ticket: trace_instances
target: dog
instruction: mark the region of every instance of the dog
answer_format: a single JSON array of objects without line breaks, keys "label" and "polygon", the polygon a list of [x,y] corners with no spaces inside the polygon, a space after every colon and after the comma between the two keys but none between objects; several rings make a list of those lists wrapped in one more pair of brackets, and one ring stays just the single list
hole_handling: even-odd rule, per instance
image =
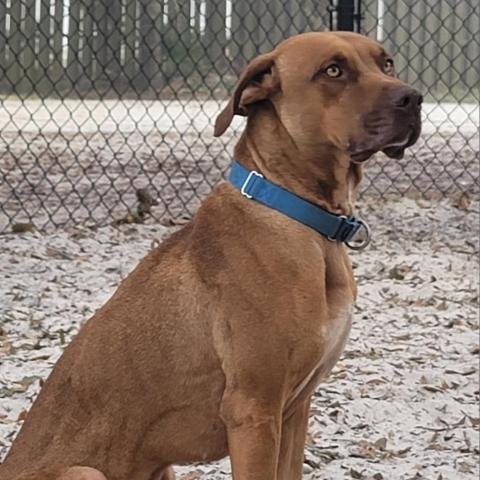
[{"label": "dog", "polygon": [[[419,138],[422,95],[396,78],[393,61],[380,45],[365,36],[346,32],[304,33],[287,39],[270,52],[256,57],[244,70],[230,100],[215,122],[215,136],[225,133],[235,115],[247,116],[247,125],[235,148],[236,169],[247,174],[241,185],[225,182],[217,186],[203,203],[193,220],[146,256],[119,287],[110,300],[84,325],[57,363],[33,405],[0,470],[0,480],[174,480],[174,464],[215,460],[230,455],[234,480],[301,480],[310,400],[316,386],[325,378],[340,357],[348,335],[357,291],[345,245],[355,246],[350,234],[366,225],[352,218],[355,190],[362,177],[362,164],[378,150],[397,160]],[[303,206],[298,217],[254,196],[252,180],[278,193],[282,197]],[[300,219],[304,207],[348,229],[341,239],[336,232],[325,234]]]}]

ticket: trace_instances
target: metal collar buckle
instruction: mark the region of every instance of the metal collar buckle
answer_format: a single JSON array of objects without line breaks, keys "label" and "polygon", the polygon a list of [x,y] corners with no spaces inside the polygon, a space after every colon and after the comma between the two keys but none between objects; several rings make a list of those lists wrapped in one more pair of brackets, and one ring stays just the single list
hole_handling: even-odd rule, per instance
[{"label": "metal collar buckle", "polygon": [[327,237],[331,241],[344,241],[349,238],[352,233],[354,229],[355,225],[353,225],[348,217],[344,215],[337,216],[340,220],[337,228],[333,234]]},{"label": "metal collar buckle", "polygon": [[252,198],[252,195],[248,194],[247,191],[248,186],[254,176],[264,178],[264,176],[256,171],[250,171],[250,172],[244,182],[240,190],[242,195],[250,199]]},{"label": "metal collar buckle", "polygon": [[350,243],[350,240],[349,240],[345,242],[347,246],[351,249],[356,251],[365,249],[367,247],[371,240],[371,232],[370,228],[366,222],[360,219],[357,220],[360,225],[356,233],[362,228],[364,229],[364,236],[363,240],[357,243]]},{"label": "metal collar buckle", "polygon": [[[353,238],[349,238],[352,232],[349,232],[345,235],[344,230],[345,225],[349,223],[350,219],[346,215],[342,215],[338,217],[342,220],[334,234],[327,237],[331,241],[343,241],[350,249],[355,250],[362,250],[367,247],[370,242],[371,238],[371,232],[369,227],[367,223],[359,218],[355,220],[359,225],[357,229],[353,233],[353,237],[355,237],[360,229],[363,228],[365,232],[365,238],[361,242],[355,243],[350,243]],[[342,237],[344,234],[347,239],[346,241],[341,238],[336,238],[340,234]],[[348,226],[351,227],[351,224]]]}]

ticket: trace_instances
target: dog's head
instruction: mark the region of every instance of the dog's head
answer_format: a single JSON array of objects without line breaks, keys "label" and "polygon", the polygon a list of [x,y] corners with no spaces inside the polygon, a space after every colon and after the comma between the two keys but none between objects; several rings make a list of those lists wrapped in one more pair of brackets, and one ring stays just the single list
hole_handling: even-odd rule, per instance
[{"label": "dog's head", "polygon": [[405,149],[418,139],[420,132],[420,108],[423,97],[415,90],[396,78],[393,60],[378,43],[364,36],[348,32],[321,32],[297,35],[283,42],[272,52],[258,56],[244,69],[231,99],[216,121],[215,136],[221,135],[229,126],[234,115],[252,116],[268,102],[273,106],[281,122],[295,142],[298,148],[314,155],[317,148],[328,146],[347,153],[353,162],[360,163],[372,156],[375,152],[382,151],[392,158],[402,158]]}]

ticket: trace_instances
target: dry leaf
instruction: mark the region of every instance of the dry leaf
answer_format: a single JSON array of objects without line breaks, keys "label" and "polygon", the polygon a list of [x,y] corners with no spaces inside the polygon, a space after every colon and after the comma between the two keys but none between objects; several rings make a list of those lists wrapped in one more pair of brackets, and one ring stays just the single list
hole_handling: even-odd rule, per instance
[{"label": "dry leaf", "polygon": [[450,374],[456,374],[464,376],[468,376],[473,374],[477,372],[478,371],[474,368],[463,371],[460,371],[451,369],[447,369],[446,368],[445,373]]},{"label": "dry leaf", "polygon": [[443,389],[440,387],[433,385],[422,385],[422,388],[426,390],[434,393],[443,392]]},{"label": "dry leaf", "polygon": [[383,379],[379,378],[374,378],[369,380],[365,383],[368,385],[370,384],[375,385],[383,384],[387,383],[387,381]]},{"label": "dry leaf", "polygon": [[374,446],[378,449],[384,451],[386,448],[387,443],[387,439],[383,437],[374,442]]},{"label": "dry leaf", "polygon": [[469,416],[468,417],[473,427],[475,427],[475,428],[480,426],[480,418],[477,418]]},{"label": "dry leaf", "polygon": [[460,196],[454,204],[454,206],[458,208],[466,211],[470,209],[472,201],[468,193],[464,192]]},{"label": "dry leaf", "polygon": [[25,233],[29,232],[30,233],[36,231],[36,230],[35,226],[31,223],[24,223],[18,222],[20,223],[16,223],[12,224],[12,232],[15,233]]},{"label": "dry leaf", "polygon": [[473,473],[475,467],[471,464],[466,462],[459,462],[458,465],[458,471],[462,473]]},{"label": "dry leaf", "polygon": [[406,456],[406,454],[412,450],[412,447],[410,446],[405,448],[404,448],[394,452],[392,452],[392,455],[398,457],[402,457]]},{"label": "dry leaf", "polygon": [[359,472],[351,468],[349,474],[350,472],[350,476],[355,479],[363,479],[364,477],[363,472]]},{"label": "dry leaf", "polygon": [[201,476],[202,475],[198,472],[192,472],[188,474],[184,476],[183,476],[181,480],[196,480],[200,478]]}]

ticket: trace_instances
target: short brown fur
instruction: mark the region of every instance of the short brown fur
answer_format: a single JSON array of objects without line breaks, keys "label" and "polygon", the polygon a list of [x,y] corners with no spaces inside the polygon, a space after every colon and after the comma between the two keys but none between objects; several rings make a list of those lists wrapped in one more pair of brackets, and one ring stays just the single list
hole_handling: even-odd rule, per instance
[{"label": "short brown fur", "polygon": [[[350,325],[350,314],[357,292],[345,245],[329,240],[300,223],[247,198],[229,184],[223,182],[209,195],[190,224],[148,254],[123,282],[108,303],[89,320],[63,354],[32,407],[0,470],[0,480],[173,480],[172,464],[214,460],[230,454],[234,480],[300,480],[310,398],[320,380],[326,377],[343,350]],[[384,149],[396,157],[418,137],[418,96],[409,90],[398,100],[400,90],[408,88],[392,75],[381,70],[382,47],[365,37],[346,33],[313,33],[293,37],[279,45],[275,50],[254,60],[242,75],[232,99],[216,122],[216,135],[223,134],[235,114],[248,116],[247,126],[235,150],[235,158],[247,167],[256,169],[272,181],[321,206],[340,214],[352,214],[355,189],[361,177],[361,162],[373,152]],[[340,54],[346,59],[344,78],[330,78],[325,70],[329,61]]]}]

